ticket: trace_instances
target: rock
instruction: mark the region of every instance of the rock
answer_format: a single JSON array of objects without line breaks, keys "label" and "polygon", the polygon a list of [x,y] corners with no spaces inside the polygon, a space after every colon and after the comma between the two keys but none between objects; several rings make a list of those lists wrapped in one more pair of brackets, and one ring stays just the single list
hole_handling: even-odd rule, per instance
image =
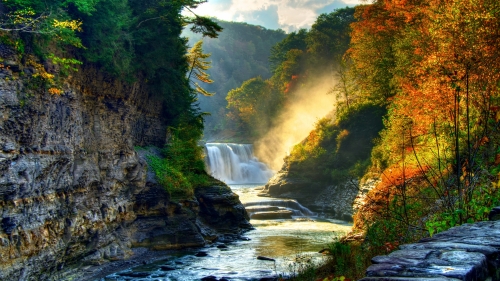
[{"label": "rock", "polygon": [[23,70],[25,74],[30,75],[35,74],[37,72],[35,68],[31,67],[25,67]]},{"label": "rock", "polygon": [[272,195],[268,194],[268,193],[264,191],[262,192],[257,193],[257,196],[260,197],[272,197]]},{"label": "rock", "polygon": [[126,272],[122,273],[118,273],[117,275],[125,277],[143,278],[150,276],[150,274],[146,272]]},{"label": "rock", "polygon": [[260,278],[259,281],[278,281],[279,279],[275,277],[262,277],[264,278]]},{"label": "rock", "polygon": [[203,281],[217,281],[217,280],[216,276],[211,276],[213,275],[209,276],[207,276],[200,279]]},{"label": "rock", "polygon": [[3,62],[4,66],[13,71],[14,72],[19,72],[21,67],[19,63],[13,60],[4,60]]},{"label": "rock", "polygon": [[1,222],[2,229],[3,229],[6,234],[10,235],[16,228],[20,220],[14,217],[4,217]]},{"label": "rock", "polygon": [[352,221],[352,216],[354,212],[353,203],[358,193],[358,187],[357,183],[347,182],[334,185],[319,182],[313,179],[309,179],[301,173],[291,173],[285,169],[279,172],[269,180],[264,189],[258,196],[270,196],[274,197],[294,199],[304,206],[314,212],[319,213],[324,216],[335,218],[347,221]]},{"label": "rock", "polygon": [[221,185],[215,185],[208,187],[199,188],[194,191],[199,204],[199,217],[201,222],[206,225],[210,225],[213,229],[222,234],[239,232],[243,229],[252,229],[252,225],[248,222],[249,218],[244,207],[239,200],[238,195],[232,192],[230,188],[226,185],[221,183]]},{"label": "rock", "polygon": [[330,254],[330,250],[325,248],[321,250],[317,253],[327,254]]},{"label": "rock", "polygon": [[208,253],[204,252],[205,251],[201,251],[195,254],[196,257],[204,257],[208,256]]},{"label": "rock", "polygon": [[496,221],[500,220],[500,207],[494,207],[490,212],[488,216],[489,220],[492,221]]},{"label": "rock", "polygon": [[4,152],[11,152],[16,150],[16,145],[14,143],[8,142],[4,144],[2,148]]},{"label": "rock", "polygon": [[260,212],[256,212],[252,214],[251,219],[263,220],[276,219],[291,219],[292,217],[293,212],[288,210],[281,210],[277,211],[270,211]]},{"label": "rock", "polygon": [[275,261],[275,259],[270,258],[263,256],[258,256],[257,259],[260,260],[271,261]]},{"label": "rock", "polygon": [[278,206],[245,206],[246,211],[250,217],[251,217],[253,213],[259,212],[263,212],[276,211],[280,210]]},{"label": "rock", "polygon": [[423,239],[417,243],[401,245],[399,250],[384,256],[377,256],[372,259],[373,264],[367,269],[364,281],[379,280],[465,280],[498,280],[497,276],[500,276],[500,221],[490,221],[471,224],[467,224],[444,231],[429,238]]},{"label": "rock", "polygon": [[222,244],[220,245],[219,245],[216,247],[220,249],[224,249],[228,248],[226,245]]},{"label": "rock", "polygon": [[[194,197],[183,205],[172,201],[170,196],[148,171],[146,157],[135,150],[134,146],[164,146],[166,131],[162,102],[148,95],[147,86],[139,83],[123,83],[88,65],[75,72],[64,87],[64,95],[56,96],[28,89],[30,75],[25,75],[15,79],[0,79],[0,155],[0,203],[2,215],[0,219],[0,280],[72,280],[63,276],[90,264],[131,258],[134,249],[145,247],[157,250],[205,246],[206,239],[215,239],[220,236],[231,235],[236,238],[245,230],[250,228],[247,215],[237,196],[223,183],[199,189]],[[0,77],[12,74],[10,70],[0,69]],[[18,61],[14,52],[5,59]],[[7,52],[5,47],[0,43],[0,52]]]},{"label": "rock", "polygon": [[176,270],[176,268],[170,266],[164,265],[159,267],[161,268],[160,269],[164,271],[169,271]]}]

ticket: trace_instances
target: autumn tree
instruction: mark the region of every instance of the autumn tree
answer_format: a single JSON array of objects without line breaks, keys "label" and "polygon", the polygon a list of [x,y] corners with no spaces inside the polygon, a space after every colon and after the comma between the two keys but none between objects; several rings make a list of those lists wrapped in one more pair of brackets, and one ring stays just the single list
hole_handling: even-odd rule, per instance
[{"label": "autumn tree", "polygon": [[213,83],[206,71],[210,68],[211,62],[207,60],[210,56],[210,54],[204,54],[202,46],[204,41],[200,41],[196,42],[192,48],[188,51],[187,58],[188,64],[190,68],[188,75],[188,78],[193,85],[196,92],[205,96],[211,96],[214,94],[208,92],[199,85],[194,79],[207,84]]},{"label": "autumn tree", "polygon": [[[493,145],[498,137],[496,116],[491,110],[497,106],[500,63],[498,55],[499,1],[482,0],[452,1],[400,1],[384,0],[357,8],[356,14],[360,21],[353,24],[352,46],[348,53],[354,64],[354,71],[365,98],[385,104],[390,108],[379,144],[372,153],[374,165],[384,174],[394,174],[394,170],[403,181],[389,188],[391,180],[384,187],[388,200],[407,211],[424,213],[432,208],[441,210],[424,224],[414,212],[412,224],[431,231],[441,230],[464,222],[484,218],[485,209],[491,206],[499,197],[488,178],[497,175],[491,161],[496,152]],[[408,182],[419,183],[413,186],[410,197],[404,197],[401,188],[406,188]],[[420,173],[410,173],[408,168]],[[414,208],[418,205],[430,208]]]}]

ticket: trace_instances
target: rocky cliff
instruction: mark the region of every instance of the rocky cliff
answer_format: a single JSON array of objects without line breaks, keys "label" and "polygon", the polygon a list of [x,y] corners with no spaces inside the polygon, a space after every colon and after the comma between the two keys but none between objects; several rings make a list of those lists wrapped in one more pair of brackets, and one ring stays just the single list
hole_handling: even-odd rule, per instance
[{"label": "rocky cliff", "polygon": [[358,199],[363,197],[377,183],[377,179],[369,179],[361,183],[357,180],[350,180],[335,184],[322,181],[316,181],[313,177],[309,178],[294,174],[289,173],[286,169],[282,169],[281,171],[271,178],[264,188],[260,195],[294,199],[311,210],[321,215],[347,221],[352,221],[355,212],[360,201]]},{"label": "rocky cliff", "polygon": [[143,246],[158,249],[172,249],[190,246],[202,246],[207,241],[226,235],[235,236],[243,229],[250,227],[243,207],[236,196],[223,184],[196,190],[195,199],[178,202],[171,201],[167,193],[155,183],[154,177],[148,176],[146,161],[135,152],[134,146],[161,145],[165,142],[166,132],[161,117],[161,103],[150,97],[140,83],[121,83],[102,74],[95,68],[86,67],[69,79],[61,95],[51,95],[37,87],[28,79],[36,70],[22,67],[15,58],[3,53],[1,57],[11,65],[0,70],[0,280],[64,280],[65,272],[78,266],[128,258],[132,255],[131,247]]}]

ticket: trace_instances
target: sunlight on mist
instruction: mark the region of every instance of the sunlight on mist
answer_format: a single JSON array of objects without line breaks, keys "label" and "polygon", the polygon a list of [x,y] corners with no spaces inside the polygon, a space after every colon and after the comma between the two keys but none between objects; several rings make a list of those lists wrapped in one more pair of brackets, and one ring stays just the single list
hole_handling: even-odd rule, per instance
[{"label": "sunlight on mist", "polygon": [[326,75],[317,79],[316,86],[300,89],[294,92],[289,104],[282,115],[274,121],[274,125],[265,136],[255,143],[255,154],[260,161],[264,162],[276,171],[280,169],[283,164],[283,158],[292,150],[293,146],[307,137],[310,131],[314,128],[317,121],[324,117],[334,109],[335,98],[335,94],[327,94],[330,89],[334,86],[334,82],[330,75]]}]

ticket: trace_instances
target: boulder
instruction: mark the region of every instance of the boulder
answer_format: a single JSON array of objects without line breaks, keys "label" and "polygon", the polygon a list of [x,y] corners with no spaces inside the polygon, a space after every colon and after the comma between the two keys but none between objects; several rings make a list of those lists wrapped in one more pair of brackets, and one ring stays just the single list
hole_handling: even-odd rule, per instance
[{"label": "boulder", "polygon": [[486,280],[499,280],[500,272],[500,221],[489,221],[459,226],[437,234],[432,237],[423,239],[417,243],[402,245],[400,249],[387,255],[374,257],[371,265],[366,272],[366,277],[362,281],[389,280],[407,281],[414,280],[461,280],[465,281]]},{"label": "boulder", "polygon": [[270,261],[274,261],[276,260],[268,257],[262,256],[258,256],[257,259],[260,260]]},{"label": "boulder", "polygon": [[500,220],[500,207],[494,207],[490,212],[488,217],[490,221],[493,221]]},{"label": "boulder", "polygon": [[204,257],[208,256],[208,253],[203,251],[201,251],[197,253],[194,255],[197,257]]}]

